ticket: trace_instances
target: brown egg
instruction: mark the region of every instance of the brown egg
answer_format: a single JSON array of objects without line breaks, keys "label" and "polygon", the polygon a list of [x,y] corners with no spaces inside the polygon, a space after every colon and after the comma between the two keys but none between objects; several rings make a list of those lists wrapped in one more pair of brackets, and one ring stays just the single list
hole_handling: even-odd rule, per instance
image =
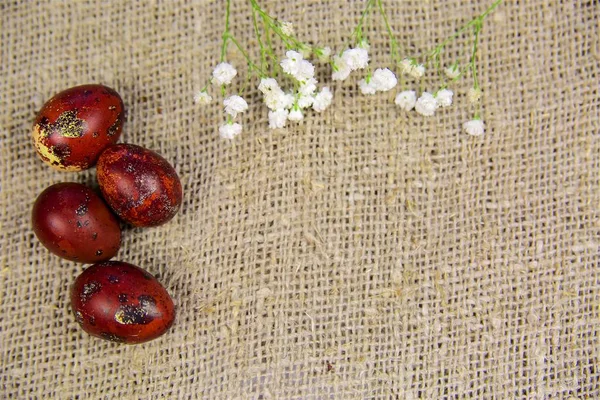
[{"label": "brown egg", "polygon": [[118,93],[112,89],[102,85],[90,84],[71,88],[57,94],[48,101],[39,112],[35,120],[32,132],[34,146],[39,156],[44,162],[57,169],[67,171],[78,171],[86,169],[94,165],[101,152],[108,146],[117,142],[121,133],[124,117],[124,108],[122,100]]},{"label": "brown egg", "polygon": [[166,160],[156,153],[140,146],[129,144],[118,144],[109,147],[101,155],[97,164],[97,178],[104,198],[117,215],[125,221],[135,226],[146,227],[161,225],[173,218],[178,211],[182,201],[182,187],[176,171]]},{"label": "brown egg", "polygon": [[56,184],[49,187],[42,192],[35,201],[32,212],[32,220],[33,230],[37,237],[44,246],[53,253],[61,257],[69,260],[87,263],[92,263],[109,259],[115,255],[120,248],[121,234],[119,222],[102,200],[93,190],[81,184],[69,182]]},{"label": "brown egg", "polygon": [[173,301],[166,290],[157,279],[139,267],[121,261],[110,261],[93,265],[80,274],[71,288],[71,305],[77,321],[88,334],[117,342],[133,344],[149,341],[163,334],[173,323],[175,316]]}]

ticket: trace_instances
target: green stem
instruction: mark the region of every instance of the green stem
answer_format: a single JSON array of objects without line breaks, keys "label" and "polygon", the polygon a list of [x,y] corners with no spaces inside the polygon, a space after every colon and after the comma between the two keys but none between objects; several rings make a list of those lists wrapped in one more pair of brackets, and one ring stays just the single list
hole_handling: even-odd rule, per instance
[{"label": "green stem", "polygon": [[257,21],[256,15],[256,11],[252,8],[252,19],[256,37],[259,44],[261,56],[261,68],[265,69],[266,61],[267,63],[266,50],[264,44],[263,44],[260,32]]},{"label": "green stem", "polygon": [[282,31],[278,23],[267,13],[260,7],[256,0],[250,0],[251,5],[254,10],[262,17],[264,23],[270,27],[281,39],[285,45],[289,49],[296,48],[300,48],[305,45],[294,37],[285,35]]},{"label": "green stem", "polygon": [[[265,31],[265,35],[267,44],[267,52],[274,63],[274,65],[277,65],[277,58],[274,51],[270,28],[269,24],[267,22],[264,17],[261,17],[263,23],[263,27]],[[270,71],[273,72],[275,71]]]},{"label": "green stem", "polygon": [[399,55],[398,50],[400,46],[399,45],[394,35],[383,7],[383,3],[382,0],[378,0],[378,6],[381,14],[384,20],[385,26],[388,33],[390,39],[391,45],[392,60],[395,62],[399,62]]},{"label": "green stem", "polygon": [[473,44],[473,49],[471,57],[471,65],[474,84],[474,89],[479,89],[479,85],[477,75],[476,60],[476,56],[479,37],[480,32],[482,28],[482,24],[479,20],[475,27],[475,36]]},{"label": "green stem", "polygon": [[356,43],[359,43],[362,39],[362,28],[366,17],[369,13],[371,8],[373,7],[374,1],[375,0],[368,0],[366,6],[361,15],[359,22],[355,28],[352,33],[352,36],[356,38],[355,39]]},{"label": "green stem", "polygon": [[260,77],[262,77],[266,76],[266,75],[261,68],[254,63],[250,58],[248,54],[242,47],[238,41],[232,35],[228,35],[227,37],[237,48],[242,54],[246,60],[249,67],[251,71],[253,70],[258,73]]},{"label": "green stem", "polygon": [[228,41],[231,36],[229,31],[230,29],[230,10],[231,0],[227,0],[226,7],[226,14],[225,29],[222,36],[223,39],[221,51],[220,62],[223,62],[225,59]]},{"label": "green stem", "polygon": [[484,19],[496,8],[501,4],[503,0],[497,0],[481,14],[476,17],[472,20],[463,26],[452,35],[444,40],[444,41],[433,49],[428,55],[427,59],[428,61],[434,56],[438,53],[450,42],[455,39],[459,36],[466,30],[477,24],[481,24]]}]

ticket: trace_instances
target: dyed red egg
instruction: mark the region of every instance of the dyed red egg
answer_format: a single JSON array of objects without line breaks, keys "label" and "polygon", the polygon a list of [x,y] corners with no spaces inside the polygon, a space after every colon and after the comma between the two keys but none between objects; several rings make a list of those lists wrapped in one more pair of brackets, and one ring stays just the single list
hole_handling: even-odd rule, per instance
[{"label": "dyed red egg", "polygon": [[109,261],[92,265],[79,275],[71,289],[71,305],[77,321],[88,334],[116,342],[132,344],[145,342],[153,339],[165,333],[172,324],[175,317],[175,311],[173,301],[166,290],[155,277],[144,270],[131,264],[119,261]]},{"label": "dyed red egg", "polygon": [[115,255],[119,249],[121,240],[121,233],[118,220],[98,195],[90,188],[81,184],[69,182],[56,184],[47,188],[37,197],[32,210],[32,224],[34,233],[43,245],[54,254],[69,260],[87,263],[92,263],[109,259]]},{"label": "dyed red egg", "polygon": [[182,187],[178,176],[175,170],[163,157],[152,151],[136,145],[128,144],[119,144],[108,147],[101,155],[97,164],[97,178],[104,198],[117,215],[125,221],[137,227],[147,227],[161,225],[173,218],[179,210],[182,200]]},{"label": "dyed red egg", "polygon": [[121,133],[124,117],[124,106],[120,95],[114,90],[106,86],[95,84],[89,84],[71,88],[57,94],[48,101],[39,112],[35,120],[32,132],[34,146],[39,156],[44,162],[57,169],[67,171],[78,171],[87,169],[95,164],[100,154],[107,146],[116,143]]}]

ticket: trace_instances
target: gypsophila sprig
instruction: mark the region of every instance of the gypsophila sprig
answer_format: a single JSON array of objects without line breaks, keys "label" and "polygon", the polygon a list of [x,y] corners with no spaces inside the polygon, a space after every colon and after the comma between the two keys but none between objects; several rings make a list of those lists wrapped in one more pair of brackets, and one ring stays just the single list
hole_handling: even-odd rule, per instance
[{"label": "gypsophila sprig", "polygon": [[[349,36],[351,42],[334,51],[329,46],[309,44],[298,38],[293,21],[283,21],[274,17],[259,5],[258,0],[249,0],[253,32],[259,47],[260,60],[256,61],[231,32],[231,0],[226,0],[225,17],[225,28],[223,33],[220,58],[203,89],[194,93],[194,103],[202,105],[210,104],[216,95],[222,99],[226,121],[219,126],[219,136],[230,140],[240,135],[243,129],[241,123],[234,121],[250,108],[243,96],[245,89],[258,90],[266,107],[265,116],[270,129],[279,129],[288,127],[288,121],[299,124],[313,112],[319,113],[325,111],[333,102],[333,92],[329,86],[321,86],[317,77],[318,61],[328,63],[331,69],[330,79],[338,85],[355,85],[362,94],[372,96],[398,88],[393,101],[404,112],[414,112],[426,117],[431,117],[440,109],[444,109],[456,103],[455,88],[450,88],[459,80],[470,77],[473,83],[466,96],[470,107],[474,107],[474,118],[463,124],[462,129],[469,135],[477,136],[484,134],[484,124],[481,118],[482,92],[479,83],[477,64],[478,43],[485,19],[503,0],[496,0],[482,13],[476,16],[430,50],[419,54],[410,54],[395,36],[384,6],[384,0],[365,0],[365,6],[355,27]],[[371,34],[376,27],[367,27],[377,13],[380,17],[389,40],[391,65],[371,66],[371,47],[367,33]],[[447,45],[462,36],[472,34],[472,45],[466,60],[459,58],[447,61],[442,59]],[[230,44],[241,54],[246,63],[248,76],[241,90],[233,90],[238,71],[228,59],[228,49]],[[437,75],[440,80],[437,90],[423,91],[423,86],[431,84],[431,78]],[[219,93],[209,93],[210,87],[216,88]],[[459,101],[465,92],[459,91]]]}]

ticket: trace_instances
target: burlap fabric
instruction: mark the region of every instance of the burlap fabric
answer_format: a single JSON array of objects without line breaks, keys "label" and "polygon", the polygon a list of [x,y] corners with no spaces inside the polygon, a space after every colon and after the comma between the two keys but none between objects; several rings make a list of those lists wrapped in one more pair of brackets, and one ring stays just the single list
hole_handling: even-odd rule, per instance
[{"label": "burlap fabric", "polygon": [[[456,87],[456,105],[429,118],[398,110],[391,92],[371,97],[357,94],[358,75],[331,86],[336,95],[331,109],[280,131],[267,130],[267,112],[254,88],[247,93],[251,108],[243,118],[244,132],[233,143],[220,138],[216,128],[225,119],[220,101],[204,108],[193,104],[193,93],[202,86],[218,59],[224,14],[223,1],[123,2],[3,1],[0,7],[1,38],[0,121],[0,398],[68,399],[464,399],[591,399],[600,397],[600,273],[599,264],[600,150],[598,1],[531,1],[505,2],[485,23],[479,54],[486,134],[478,139],[462,133],[460,125],[473,116],[466,100],[467,80]],[[69,310],[68,287],[85,266],[57,259],[40,246],[30,227],[30,209],[37,194],[50,184],[71,180],[95,185],[95,172],[59,173],[39,162],[28,137],[34,116],[45,100],[65,87],[94,82],[107,84],[122,93],[128,112],[122,140],[155,149],[172,162],[181,176],[185,194],[183,209],[171,223],[154,229],[127,229],[118,259],[134,263],[157,275],[173,296],[179,313],[174,327],[160,339],[138,346],[119,345],[90,337],[80,330]],[[390,19],[399,39],[415,53],[428,49],[487,7],[488,2],[436,1],[387,1]],[[301,37],[342,49],[364,6],[360,1],[263,1],[269,12],[293,23]],[[372,66],[389,66],[388,48],[381,19],[376,16],[370,29]],[[232,5],[234,32],[256,56],[247,4],[240,0]],[[469,36],[449,47],[447,60],[469,51]],[[319,66],[319,78],[330,83],[328,67]],[[431,76],[415,89],[434,89]],[[232,51],[231,58],[241,68],[243,60]]]}]

